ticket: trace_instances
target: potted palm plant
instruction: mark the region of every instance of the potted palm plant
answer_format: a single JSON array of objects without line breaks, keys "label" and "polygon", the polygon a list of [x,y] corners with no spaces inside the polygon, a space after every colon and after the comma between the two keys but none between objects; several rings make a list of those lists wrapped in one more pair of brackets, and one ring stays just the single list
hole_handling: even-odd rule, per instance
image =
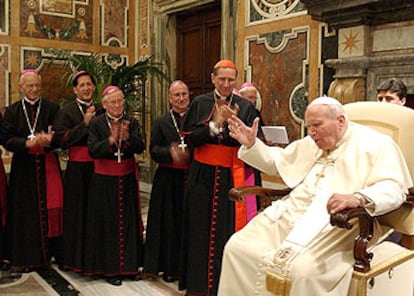
[{"label": "potted palm plant", "polygon": [[[163,72],[162,63],[154,62],[150,57],[142,59],[131,65],[114,68],[110,65],[106,63],[103,55],[98,53],[93,53],[89,55],[73,55],[69,50],[50,50],[55,56],[49,60],[49,66],[57,61],[62,62],[62,66],[64,70],[71,69],[63,73],[62,78],[66,83],[67,87],[71,85],[73,75],[78,71],[82,70],[86,71],[95,77],[96,83],[96,92],[94,100],[99,103],[101,99],[100,95],[105,87],[109,85],[116,85],[122,89],[125,95],[127,112],[133,112],[142,109],[142,104],[146,100],[145,84],[149,77],[154,77],[159,83],[168,82],[169,80],[168,76]],[[62,103],[65,104],[64,100]]]}]

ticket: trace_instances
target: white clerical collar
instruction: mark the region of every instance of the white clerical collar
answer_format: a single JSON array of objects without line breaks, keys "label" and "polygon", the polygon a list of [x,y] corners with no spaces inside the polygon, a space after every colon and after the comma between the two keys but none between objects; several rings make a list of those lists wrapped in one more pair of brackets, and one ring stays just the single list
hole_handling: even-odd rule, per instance
[{"label": "white clerical collar", "polygon": [[88,107],[92,105],[93,103],[93,101],[91,100],[87,102],[82,100],[78,98],[76,98],[77,102]]},{"label": "white clerical collar", "polygon": [[215,93],[217,97],[223,100],[226,100],[228,98],[226,96],[222,96],[218,91],[219,90],[215,89]]},{"label": "white clerical collar", "polygon": [[111,120],[118,121],[125,115],[123,113],[121,116],[117,117],[115,117],[111,115],[107,112],[106,113],[107,117],[111,119]]},{"label": "white clerical collar", "polygon": [[40,97],[38,97],[38,98],[34,100],[30,100],[26,97],[24,97],[24,101],[33,106],[34,105],[40,100]]},{"label": "white clerical collar", "polygon": [[173,109],[172,110],[173,112],[177,114],[181,117],[185,116],[185,115],[187,111],[187,110],[182,112],[178,112]]}]

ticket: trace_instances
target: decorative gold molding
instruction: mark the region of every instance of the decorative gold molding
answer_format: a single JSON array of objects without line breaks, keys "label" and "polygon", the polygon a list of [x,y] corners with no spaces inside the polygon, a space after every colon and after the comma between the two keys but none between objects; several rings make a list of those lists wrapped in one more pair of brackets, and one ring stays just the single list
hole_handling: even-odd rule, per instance
[{"label": "decorative gold molding", "polygon": [[110,46],[128,48],[129,45],[128,40],[128,21],[129,1],[125,0],[102,0],[101,5],[100,3],[102,13],[101,18],[101,45],[106,45]]},{"label": "decorative gold molding", "polygon": [[149,34],[150,36],[149,13],[149,5],[148,0],[143,0],[139,1],[139,16],[138,20],[139,24],[138,34],[139,38],[138,42],[138,46],[143,49],[148,47],[150,44],[150,40]]},{"label": "decorative gold molding", "polygon": [[10,67],[11,63],[10,62],[11,57],[10,56],[10,46],[6,44],[0,44],[0,81],[2,82],[0,85],[0,109],[9,105],[10,102],[9,99],[8,87],[9,83],[9,74],[11,70]]},{"label": "decorative gold molding", "polygon": [[343,104],[345,104],[357,101],[364,101],[366,92],[365,85],[365,79],[361,78],[345,78],[341,79],[336,79],[331,83],[328,91],[328,95],[339,100]]},{"label": "decorative gold molding", "polygon": [[2,3],[3,7],[1,7],[0,12],[0,35],[7,35],[9,32],[9,20],[10,16],[5,12],[9,11],[9,1],[3,1]]},{"label": "decorative gold molding", "polygon": [[[248,12],[245,16],[247,24],[253,24],[269,22],[285,19],[301,15],[305,15],[306,11],[303,6],[299,0],[245,0],[247,11]],[[257,15],[253,18],[252,17],[253,15]]]}]

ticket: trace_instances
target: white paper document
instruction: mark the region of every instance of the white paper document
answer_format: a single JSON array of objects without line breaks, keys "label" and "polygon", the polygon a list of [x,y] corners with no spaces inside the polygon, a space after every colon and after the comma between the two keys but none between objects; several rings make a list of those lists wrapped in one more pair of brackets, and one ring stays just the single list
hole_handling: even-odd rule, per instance
[{"label": "white paper document", "polygon": [[287,144],[290,142],[289,141],[285,126],[262,126],[262,129],[265,139],[273,143],[280,144]]}]

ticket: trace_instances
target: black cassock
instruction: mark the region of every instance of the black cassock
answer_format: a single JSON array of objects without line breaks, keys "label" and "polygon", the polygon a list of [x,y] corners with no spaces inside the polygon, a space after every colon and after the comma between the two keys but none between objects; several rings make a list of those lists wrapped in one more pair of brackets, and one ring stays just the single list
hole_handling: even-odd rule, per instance
[{"label": "black cassock", "polygon": [[[62,217],[63,209],[61,205],[64,199],[55,192],[49,191],[49,196],[47,185],[52,185],[58,191],[62,189],[60,170],[56,152],[51,152],[55,147],[54,143],[43,151],[48,152],[48,156],[40,151],[30,153],[24,144],[31,133],[21,100],[14,103],[7,108],[4,119],[10,126],[10,134],[4,147],[13,153],[11,166],[8,199],[7,226],[8,243],[10,254],[9,258],[12,266],[33,268],[47,266],[52,255],[60,262],[62,255],[56,244],[62,234]],[[38,132],[43,131],[47,132],[53,123],[55,115],[59,109],[59,105],[41,98],[33,107],[25,101],[27,114],[32,126],[36,120],[37,109],[40,108],[35,131]],[[53,171],[54,180],[50,180],[52,174],[46,164],[47,157],[60,172]]]},{"label": "black cassock", "polygon": [[[155,274],[159,272],[164,272],[163,277],[168,280],[168,276],[173,279],[178,277],[180,246],[180,241],[182,226],[182,217],[183,199],[185,184],[188,173],[189,164],[180,165],[174,165],[169,150],[171,143],[175,142],[180,143],[180,138],[172,119],[170,111],[155,120],[152,125],[150,150],[152,159],[158,163],[158,167],[153,178],[152,189],[147,224],[145,246],[145,252],[144,271],[148,273]],[[179,114],[172,112],[179,130],[181,124],[181,119]]]},{"label": "black cassock", "polygon": [[[88,148],[90,155],[95,159],[95,172],[92,177],[90,187],[86,222],[85,243],[84,274],[100,274],[108,277],[112,276],[133,275],[138,274],[138,268],[143,264],[143,229],[139,196],[138,178],[134,153],[142,153],[145,147],[144,141],[140,133],[138,122],[134,117],[124,116],[123,120],[129,121],[129,140],[121,143],[122,160],[119,164],[117,160],[118,151],[115,145],[110,146],[108,140],[110,133],[110,122],[105,113],[92,119],[89,126]],[[119,167],[132,162],[135,169],[126,174],[122,173],[116,173]],[[100,168],[107,172],[97,173],[98,163]]]},{"label": "black cassock", "polygon": [[[230,167],[219,166],[200,162],[194,159],[190,167],[188,180],[185,192],[183,220],[183,237],[180,261],[180,276],[179,289],[187,289],[187,293],[200,293],[204,295],[216,295],[221,268],[221,262],[224,246],[228,239],[235,232],[235,204],[228,199],[228,190],[233,187],[233,179]],[[224,148],[233,147],[237,148],[241,145],[229,136],[227,125],[225,125],[221,134],[217,136],[210,136],[209,124],[216,105],[213,93],[209,93],[195,98],[192,102],[183,124],[183,130],[190,133],[188,136],[189,144],[193,146],[195,150],[208,144],[220,146]],[[232,95],[227,98],[226,104],[239,105],[238,117],[250,127],[257,116],[255,108],[250,102],[236,95]],[[209,154],[203,156],[209,159]]]},{"label": "black cassock", "polygon": [[[87,141],[89,129],[83,121],[87,106],[74,100],[66,105],[57,113],[54,124],[55,136],[59,144],[62,149],[68,149],[69,156],[64,176],[64,233],[63,237],[64,247],[63,267],[78,272],[83,272],[84,243],[85,233],[86,206],[88,201],[88,194],[90,182],[93,172],[93,160],[88,153]],[[101,113],[103,109],[99,106],[95,106],[97,115]]]}]

